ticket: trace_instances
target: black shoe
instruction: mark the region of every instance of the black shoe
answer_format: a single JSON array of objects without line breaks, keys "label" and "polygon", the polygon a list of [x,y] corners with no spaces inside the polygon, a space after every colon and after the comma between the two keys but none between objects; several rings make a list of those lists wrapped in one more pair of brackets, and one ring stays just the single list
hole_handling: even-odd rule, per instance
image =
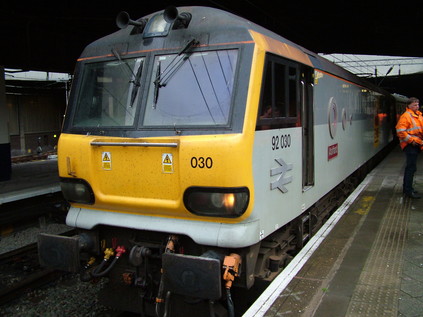
[{"label": "black shoe", "polygon": [[[419,192],[419,191],[412,189],[412,193],[414,194],[418,194]],[[403,194],[406,195],[406,193],[407,192],[403,191]]]},{"label": "black shoe", "polygon": [[421,196],[414,192],[410,193],[405,193],[405,196],[413,199],[420,199],[421,197]]}]

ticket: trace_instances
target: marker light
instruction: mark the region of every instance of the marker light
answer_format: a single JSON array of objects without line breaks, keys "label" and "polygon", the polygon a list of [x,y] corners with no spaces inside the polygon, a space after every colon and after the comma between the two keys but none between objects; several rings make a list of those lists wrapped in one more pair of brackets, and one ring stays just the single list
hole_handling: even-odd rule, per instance
[{"label": "marker light", "polygon": [[203,216],[220,217],[226,217],[233,218],[241,216],[247,209],[249,201],[249,191],[247,187],[235,188],[218,188],[196,187],[189,187],[184,194],[184,204],[189,211],[195,214]]},{"label": "marker light", "polygon": [[72,202],[87,204],[94,204],[95,198],[94,194],[90,185],[84,179],[61,178],[60,181],[61,189],[64,197],[67,201]]}]

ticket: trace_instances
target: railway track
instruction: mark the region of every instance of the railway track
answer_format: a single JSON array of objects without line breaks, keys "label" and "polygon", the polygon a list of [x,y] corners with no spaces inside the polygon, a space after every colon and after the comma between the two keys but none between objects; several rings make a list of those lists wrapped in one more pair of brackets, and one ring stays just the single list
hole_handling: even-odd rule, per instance
[{"label": "railway track", "polygon": [[37,248],[36,242],[24,247],[4,253],[0,255],[0,305],[3,305],[12,301],[32,289],[39,288],[59,279],[64,273],[54,270],[41,268],[38,263]]},{"label": "railway track", "polygon": [[[46,315],[51,316],[107,316],[111,317],[134,316],[102,306],[97,304],[97,295],[92,284],[79,281],[79,275],[60,271],[42,268],[38,262],[38,251],[36,243],[32,243],[1,254],[0,255],[0,316],[4,317],[25,316],[42,316]],[[62,233],[65,235],[70,235],[75,234],[73,230]]]}]

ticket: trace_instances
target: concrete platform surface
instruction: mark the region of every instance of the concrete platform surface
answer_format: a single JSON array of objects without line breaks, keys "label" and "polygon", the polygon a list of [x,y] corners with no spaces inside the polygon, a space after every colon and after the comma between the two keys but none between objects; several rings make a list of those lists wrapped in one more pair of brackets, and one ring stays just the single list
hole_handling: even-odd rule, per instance
[{"label": "concrete platform surface", "polygon": [[55,192],[60,191],[59,177],[58,174],[57,157],[56,159],[44,160],[12,164],[12,172],[11,179],[7,181],[0,181],[0,205],[5,203],[24,199]]},{"label": "concrete platform surface", "polygon": [[[259,299],[254,305],[258,306],[248,312],[243,316],[309,316],[320,317],[367,316],[371,317],[390,316],[419,317],[423,316],[423,199],[412,199],[402,196],[402,179],[405,157],[398,146],[367,176],[357,197],[351,202],[345,212],[326,236],[318,239],[322,240],[316,249],[308,252],[313,254],[300,267],[286,269],[292,269],[292,277],[286,276],[289,281],[279,282],[284,287],[278,289],[277,293],[268,290],[268,296],[274,298],[265,305],[266,299]],[[423,153],[419,158],[417,171],[415,177],[415,189],[423,194]]]}]

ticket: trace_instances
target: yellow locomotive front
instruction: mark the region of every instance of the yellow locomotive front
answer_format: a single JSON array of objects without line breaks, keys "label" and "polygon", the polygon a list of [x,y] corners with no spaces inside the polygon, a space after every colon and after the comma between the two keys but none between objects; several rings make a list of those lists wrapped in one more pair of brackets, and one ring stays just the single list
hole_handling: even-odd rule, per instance
[{"label": "yellow locomotive front", "polygon": [[[81,274],[84,280],[105,276],[110,277],[109,290],[101,295],[108,304],[119,293],[122,300],[117,308],[139,312],[141,307],[133,296],[145,291],[145,302],[163,299],[163,289],[184,296],[190,296],[214,301],[222,297],[222,270],[229,288],[238,272],[240,264],[259,238],[258,219],[251,219],[254,199],[252,156],[259,89],[255,81],[261,81],[260,62],[253,63],[254,43],[244,20],[238,20],[225,12],[203,8],[184,8],[182,13],[169,9],[132,22],[125,13],[120,15],[117,22],[123,29],[88,46],[78,61],[69,104],[58,148],[59,170],[62,192],[71,205],[66,221],[68,225],[80,229],[79,235],[72,237],[44,235],[39,236],[39,256],[42,265],[73,271],[86,267]],[[251,263],[243,274],[244,286],[251,287],[254,267]],[[181,316],[187,313],[176,303]],[[106,264],[110,257],[115,260]]]},{"label": "yellow locomotive front", "polygon": [[[238,53],[236,49],[211,50],[196,52],[191,49],[183,54],[162,54],[158,52],[147,57],[123,59],[119,56],[100,62],[85,62],[73,110],[69,114],[68,122],[59,144],[59,167],[64,196],[76,205],[82,204],[91,208],[119,212],[190,219],[203,216],[232,218],[243,216],[248,204],[250,175],[238,171],[245,171],[251,156],[241,134],[234,134],[231,130],[233,92]],[[150,67],[144,66],[146,58]],[[71,133],[82,130],[84,134]],[[235,173],[227,174],[231,169]]]},{"label": "yellow locomotive front", "polygon": [[226,44],[220,48],[201,47],[201,43],[193,39],[174,53],[163,50],[128,52],[122,53],[112,48],[112,54],[96,58],[81,58],[81,78],[76,82],[75,93],[59,144],[59,168],[64,196],[75,206],[107,211],[186,219],[199,219],[209,221],[239,221],[248,216],[251,184],[251,135],[241,133],[245,106],[245,95],[242,109],[236,109],[233,104],[238,99],[234,92],[244,90],[235,84],[240,60],[240,45]]}]

